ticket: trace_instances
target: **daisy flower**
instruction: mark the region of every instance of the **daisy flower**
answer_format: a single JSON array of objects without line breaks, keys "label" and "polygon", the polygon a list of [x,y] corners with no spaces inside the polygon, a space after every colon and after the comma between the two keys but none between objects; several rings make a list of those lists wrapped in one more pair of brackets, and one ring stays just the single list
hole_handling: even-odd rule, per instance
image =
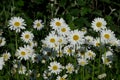
[{"label": "daisy flower", "polygon": [[55,61],[53,62],[51,62],[49,67],[48,65],[49,71],[51,71],[51,73],[59,74],[62,70],[62,68],[61,64]]},{"label": "daisy flower", "polygon": [[65,36],[69,35],[70,29],[67,24],[65,24],[61,26],[57,31],[59,35]]},{"label": "daisy flower", "polygon": [[93,25],[91,26],[94,30],[98,32],[99,31],[106,28],[106,24],[107,24],[105,20],[102,18],[95,18],[92,22],[91,24]]},{"label": "daisy flower", "polygon": [[5,45],[6,41],[4,37],[0,37],[0,47]]},{"label": "daisy flower", "polygon": [[63,75],[62,77],[60,76],[58,76],[56,80],[67,80],[66,77],[67,79],[67,74]]},{"label": "daisy flower", "polygon": [[68,73],[72,74],[74,71],[74,66],[70,63],[69,62],[66,66],[67,73]]},{"label": "daisy flower", "polygon": [[72,31],[68,34],[70,34],[68,37],[68,41],[73,45],[79,44],[83,44],[84,40],[83,42],[84,33],[77,30],[73,30],[75,31]]},{"label": "daisy flower", "polygon": [[21,59],[28,60],[30,55],[29,54],[28,50],[23,47],[19,47],[19,49],[17,49],[16,54],[16,56],[19,58],[17,59],[23,60]]},{"label": "daisy flower", "polygon": [[5,66],[4,58],[2,57],[0,57],[0,70],[2,70],[3,66],[4,64]]},{"label": "daisy flower", "polygon": [[45,39],[45,41],[44,41],[47,46],[51,48],[55,48],[57,46],[58,42],[58,36],[52,33],[50,33]]},{"label": "daisy flower", "polygon": [[100,33],[101,37],[101,41],[103,44],[108,43],[112,40],[115,39],[115,34],[110,30],[104,29],[106,30],[102,30]]},{"label": "daisy flower", "polygon": [[22,64],[19,68],[18,73],[21,74],[25,74],[26,70],[26,67],[23,65]]},{"label": "daisy flower", "polygon": [[93,40],[93,37],[91,36],[85,36],[85,40],[87,44],[92,44]]},{"label": "daisy flower", "polygon": [[88,61],[87,60],[82,58],[83,59],[79,58],[78,60],[78,64],[82,66],[84,66],[88,64]]},{"label": "daisy flower", "polygon": [[88,50],[85,55],[86,57],[86,58],[90,59],[94,59],[96,55],[93,51],[89,50]]},{"label": "daisy flower", "polygon": [[112,64],[112,59],[113,53],[110,51],[108,51],[102,55],[102,58],[103,64],[110,65],[111,62]]},{"label": "daisy flower", "polygon": [[99,47],[100,45],[100,38],[99,37],[93,40],[93,44],[95,47]]},{"label": "daisy flower", "polygon": [[102,79],[106,77],[107,76],[106,73],[104,73],[99,75],[98,74],[98,79]]},{"label": "daisy flower", "polygon": [[58,36],[58,44],[61,46],[65,44],[67,44],[67,42],[66,38],[62,36]]},{"label": "daisy flower", "polygon": [[46,69],[43,73],[43,78],[47,80],[51,75],[52,74],[48,71]]},{"label": "daisy flower", "polygon": [[34,37],[33,33],[30,32],[30,31],[26,31],[22,33],[21,38],[23,41],[27,43],[32,41]]},{"label": "daisy flower", "polygon": [[116,38],[112,39],[109,43],[112,45],[110,46],[119,46],[120,42],[120,40],[119,40]]},{"label": "daisy flower", "polygon": [[64,51],[63,51],[66,55],[70,56],[74,54],[73,53],[76,51],[71,47],[73,46],[69,45],[64,47]]},{"label": "daisy flower", "polygon": [[6,52],[2,54],[2,56],[4,59],[4,61],[8,61],[9,58],[10,60],[11,54],[10,53],[6,51]]},{"label": "daisy flower", "polygon": [[50,25],[52,28],[52,29],[56,30],[60,28],[61,26],[65,24],[65,22],[63,18],[58,19],[60,18],[55,18],[51,20]]},{"label": "daisy flower", "polygon": [[33,27],[38,30],[41,30],[44,26],[42,22],[42,20],[35,20],[33,23]]},{"label": "daisy flower", "polygon": [[33,40],[29,42],[29,47],[30,45],[33,49],[33,47],[37,47],[38,44],[37,41],[33,41]]},{"label": "daisy flower", "polygon": [[9,25],[7,25],[11,27],[8,27],[12,30],[15,30],[16,32],[20,32],[21,29],[25,29],[26,24],[25,23],[23,18],[19,17],[11,17],[11,19],[9,21]]}]

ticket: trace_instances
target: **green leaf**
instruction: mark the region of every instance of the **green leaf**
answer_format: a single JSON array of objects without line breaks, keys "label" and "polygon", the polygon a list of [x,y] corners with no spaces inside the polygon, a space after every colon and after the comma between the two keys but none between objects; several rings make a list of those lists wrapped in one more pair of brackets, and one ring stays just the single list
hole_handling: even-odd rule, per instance
[{"label": "green leaf", "polygon": [[77,0],[77,4],[81,6],[85,6],[86,5],[86,1],[84,0]]},{"label": "green leaf", "polygon": [[85,16],[87,14],[91,12],[91,9],[86,7],[82,7],[80,11],[81,16]]},{"label": "green leaf", "polygon": [[75,8],[76,9],[70,9],[70,14],[73,16],[78,16],[80,12],[80,10]]},{"label": "green leaf", "polygon": [[67,2],[67,0],[61,0],[60,2],[60,6],[65,7],[65,6]]},{"label": "green leaf", "polygon": [[16,2],[16,6],[21,6],[19,7],[24,6],[24,1],[20,0]]}]

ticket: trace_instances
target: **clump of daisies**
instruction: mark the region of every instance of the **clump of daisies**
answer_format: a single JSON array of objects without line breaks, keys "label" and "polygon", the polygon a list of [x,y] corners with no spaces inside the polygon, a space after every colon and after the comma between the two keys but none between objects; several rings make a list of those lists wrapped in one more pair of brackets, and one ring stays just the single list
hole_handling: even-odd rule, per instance
[{"label": "clump of daisies", "polygon": [[[40,19],[38,19],[34,20],[32,27],[33,29],[27,29],[27,25],[24,19],[20,17],[11,17],[8,24],[10,30],[17,32],[15,44],[16,49],[14,55],[10,55],[14,52],[7,52],[7,51],[2,54],[0,58],[0,70],[2,70],[5,64],[5,62],[8,63],[6,62],[13,59],[16,61],[13,61],[13,66],[10,72],[14,75],[17,73],[21,75],[24,75],[32,77],[33,76],[42,77],[40,76],[41,72],[42,74],[43,79],[48,80],[48,79],[53,80],[53,79],[60,80],[64,80],[68,79],[75,74],[79,74],[85,76],[85,71],[89,73],[91,73],[94,78],[94,74],[99,76],[98,77],[98,79],[102,79],[106,77],[106,74],[103,74],[99,75],[99,73],[102,72],[105,72],[105,69],[101,69],[98,71],[101,71],[98,73],[93,72],[96,69],[95,66],[105,66],[102,68],[106,68],[108,66],[112,66],[114,54],[114,49],[112,49],[112,48],[120,46],[120,40],[116,38],[115,33],[111,30],[107,28],[107,23],[104,18],[100,18],[100,17],[96,18],[92,21],[91,26],[92,30],[98,33],[99,34],[94,36],[90,34],[89,35],[87,28],[84,28],[71,30],[69,26],[63,18],[55,18],[51,19],[49,27],[52,29],[46,37],[40,41],[35,40],[37,36],[32,32],[35,30],[40,31],[43,27],[44,29],[44,22]],[[2,35],[3,31],[1,29],[0,32],[0,47],[4,46],[5,45],[7,41],[6,40]],[[33,68],[37,69],[38,72],[34,72]],[[19,40],[17,42],[17,39],[21,39]],[[20,38],[17,37],[19,36]]]},{"label": "clump of daisies", "polygon": [[[58,80],[61,78],[62,80],[62,77],[58,75],[61,74],[64,70],[64,73],[68,74],[79,73],[78,71],[81,70],[81,67],[90,67],[90,64],[94,65],[93,61],[94,62],[98,63],[98,65],[110,66],[112,64],[113,56],[113,52],[115,52],[111,49],[114,45],[115,47],[119,46],[119,41],[115,36],[114,32],[109,29],[106,28],[107,24],[104,18],[96,18],[92,21],[91,26],[92,29],[100,35],[98,35],[93,37],[93,36],[89,34],[88,36],[87,31],[87,29],[85,28],[80,29],[82,30],[74,29],[76,30],[71,30],[68,25],[63,18],[53,18],[52,20],[51,18],[50,26],[52,29],[52,30],[42,41],[42,47],[41,52],[47,57],[50,62],[49,67],[48,65],[48,70],[51,74],[51,77],[53,74],[60,77],[57,77]],[[61,60],[64,60],[65,57],[67,59],[65,63],[62,63]],[[70,60],[69,58],[73,59],[75,60]],[[98,61],[100,62],[95,62]],[[101,62],[102,60],[102,64]],[[69,63],[66,63],[67,62]]]}]

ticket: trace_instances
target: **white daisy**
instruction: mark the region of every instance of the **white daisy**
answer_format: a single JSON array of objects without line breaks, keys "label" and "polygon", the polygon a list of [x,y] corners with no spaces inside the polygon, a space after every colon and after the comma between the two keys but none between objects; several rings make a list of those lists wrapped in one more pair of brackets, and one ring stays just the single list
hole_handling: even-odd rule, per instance
[{"label": "white daisy", "polygon": [[74,71],[74,66],[70,63],[69,62],[66,66],[67,73],[68,73],[72,74]]},{"label": "white daisy", "polygon": [[50,33],[45,39],[45,41],[44,41],[47,46],[51,48],[55,48],[57,46],[58,42],[58,36],[54,34]]},{"label": "white daisy", "polygon": [[33,27],[38,30],[41,30],[44,26],[42,22],[42,20],[36,20],[32,23],[34,24]]},{"label": "white daisy", "polygon": [[6,52],[2,54],[2,56],[4,59],[4,61],[8,61],[9,58],[10,60],[11,54],[10,53],[6,51]]},{"label": "white daisy", "polygon": [[59,74],[62,70],[62,68],[61,64],[55,61],[53,62],[51,62],[49,67],[48,65],[49,71],[51,71],[51,73]]},{"label": "white daisy", "polygon": [[120,40],[119,40],[116,38],[113,39],[109,42],[111,46],[119,46]]},{"label": "white daisy", "polygon": [[69,45],[64,47],[64,51],[63,51],[66,55],[70,56],[74,54],[73,53],[76,51],[71,47],[73,46]]},{"label": "white daisy", "polygon": [[19,68],[18,73],[21,74],[25,74],[26,70],[26,67],[23,65],[22,64]]},{"label": "white daisy", "polygon": [[68,41],[73,45],[79,44],[83,44],[84,40],[83,42],[84,33],[77,30],[73,30],[75,31],[72,31],[68,34],[70,34],[68,37]]},{"label": "white daisy", "polygon": [[61,46],[68,43],[65,37],[62,36],[58,36],[58,44]]},{"label": "white daisy", "polygon": [[4,69],[3,68],[3,65],[5,65],[4,58],[2,57],[0,57],[0,70]]},{"label": "white daisy", "polygon": [[93,40],[93,44],[95,47],[99,47],[100,45],[100,38],[97,38]]},{"label": "white daisy", "polygon": [[85,36],[85,40],[87,44],[92,44],[93,40],[93,37],[91,36]]},{"label": "white daisy", "polygon": [[51,76],[51,73],[49,71],[45,70],[43,73],[43,78],[46,80]]},{"label": "white daisy", "polygon": [[34,47],[32,47],[28,45],[24,45],[24,49],[26,49],[27,53],[28,56],[31,57],[32,57],[32,56],[35,52],[33,48]]},{"label": "white daisy", "polygon": [[107,76],[106,73],[104,73],[99,75],[98,74],[98,79],[102,79],[106,77]]},{"label": "white daisy", "polygon": [[18,50],[17,48],[16,55],[18,58],[18,59],[23,60],[21,59],[28,60],[30,55],[29,54],[29,53],[26,48],[22,47],[21,48],[20,46]]},{"label": "white daisy", "polygon": [[67,74],[63,75],[62,77],[60,76],[58,76],[56,80],[67,80],[66,77],[67,79]]},{"label": "white daisy", "polygon": [[93,25],[91,26],[95,31],[99,31],[106,28],[106,24],[107,24],[105,20],[102,18],[95,18],[92,22],[91,24]]},{"label": "white daisy", "polygon": [[112,40],[115,39],[115,34],[110,30],[104,29],[106,30],[102,30],[100,34],[101,36],[101,41],[103,44],[108,43]]},{"label": "white daisy", "polygon": [[37,47],[38,44],[37,41],[33,41],[33,40],[29,42],[29,47],[30,45],[33,49],[33,47]]},{"label": "white daisy", "polygon": [[22,33],[21,38],[23,41],[27,43],[32,41],[34,37],[33,33],[30,32],[30,31],[26,31]]},{"label": "white daisy", "polygon": [[61,26],[65,24],[65,22],[63,18],[58,19],[60,18],[55,18],[51,20],[50,25],[52,28],[52,29],[56,30],[60,28]]},{"label": "white daisy", "polygon": [[102,55],[102,58],[103,64],[110,65],[111,62],[112,64],[112,59],[113,53],[110,51],[108,51]]},{"label": "white daisy", "polygon": [[20,32],[21,29],[25,29],[26,24],[25,23],[23,18],[19,17],[11,17],[11,19],[9,21],[9,25],[7,25],[11,27],[8,27],[12,30],[15,30],[16,32]]},{"label": "white daisy", "polygon": [[6,41],[4,37],[0,37],[0,47],[5,45]]},{"label": "white daisy", "polygon": [[88,50],[85,55],[86,57],[86,58],[90,59],[94,59],[96,55],[93,51],[89,50]]},{"label": "white daisy", "polygon": [[82,66],[84,66],[88,64],[88,61],[86,59],[82,58],[83,59],[79,58],[78,60],[78,64]]},{"label": "white daisy", "polygon": [[65,24],[61,26],[57,31],[59,35],[65,36],[69,35],[70,29],[67,24]]}]

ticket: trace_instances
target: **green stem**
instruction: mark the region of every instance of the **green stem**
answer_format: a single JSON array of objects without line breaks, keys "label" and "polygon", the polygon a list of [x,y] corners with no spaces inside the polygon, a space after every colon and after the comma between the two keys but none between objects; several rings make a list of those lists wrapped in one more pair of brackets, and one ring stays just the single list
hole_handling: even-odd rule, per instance
[{"label": "green stem", "polygon": [[16,51],[18,47],[17,37],[17,33],[15,33],[15,41]]},{"label": "green stem", "polygon": [[94,80],[94,60],[93,63],[92,68],[93,66],[92,73],[92,80]]},{"label": "green stem", "polygon": [[82,80],[84,80],[84,67],[83,65],[82,72],[83,70],[82,76]]}]

